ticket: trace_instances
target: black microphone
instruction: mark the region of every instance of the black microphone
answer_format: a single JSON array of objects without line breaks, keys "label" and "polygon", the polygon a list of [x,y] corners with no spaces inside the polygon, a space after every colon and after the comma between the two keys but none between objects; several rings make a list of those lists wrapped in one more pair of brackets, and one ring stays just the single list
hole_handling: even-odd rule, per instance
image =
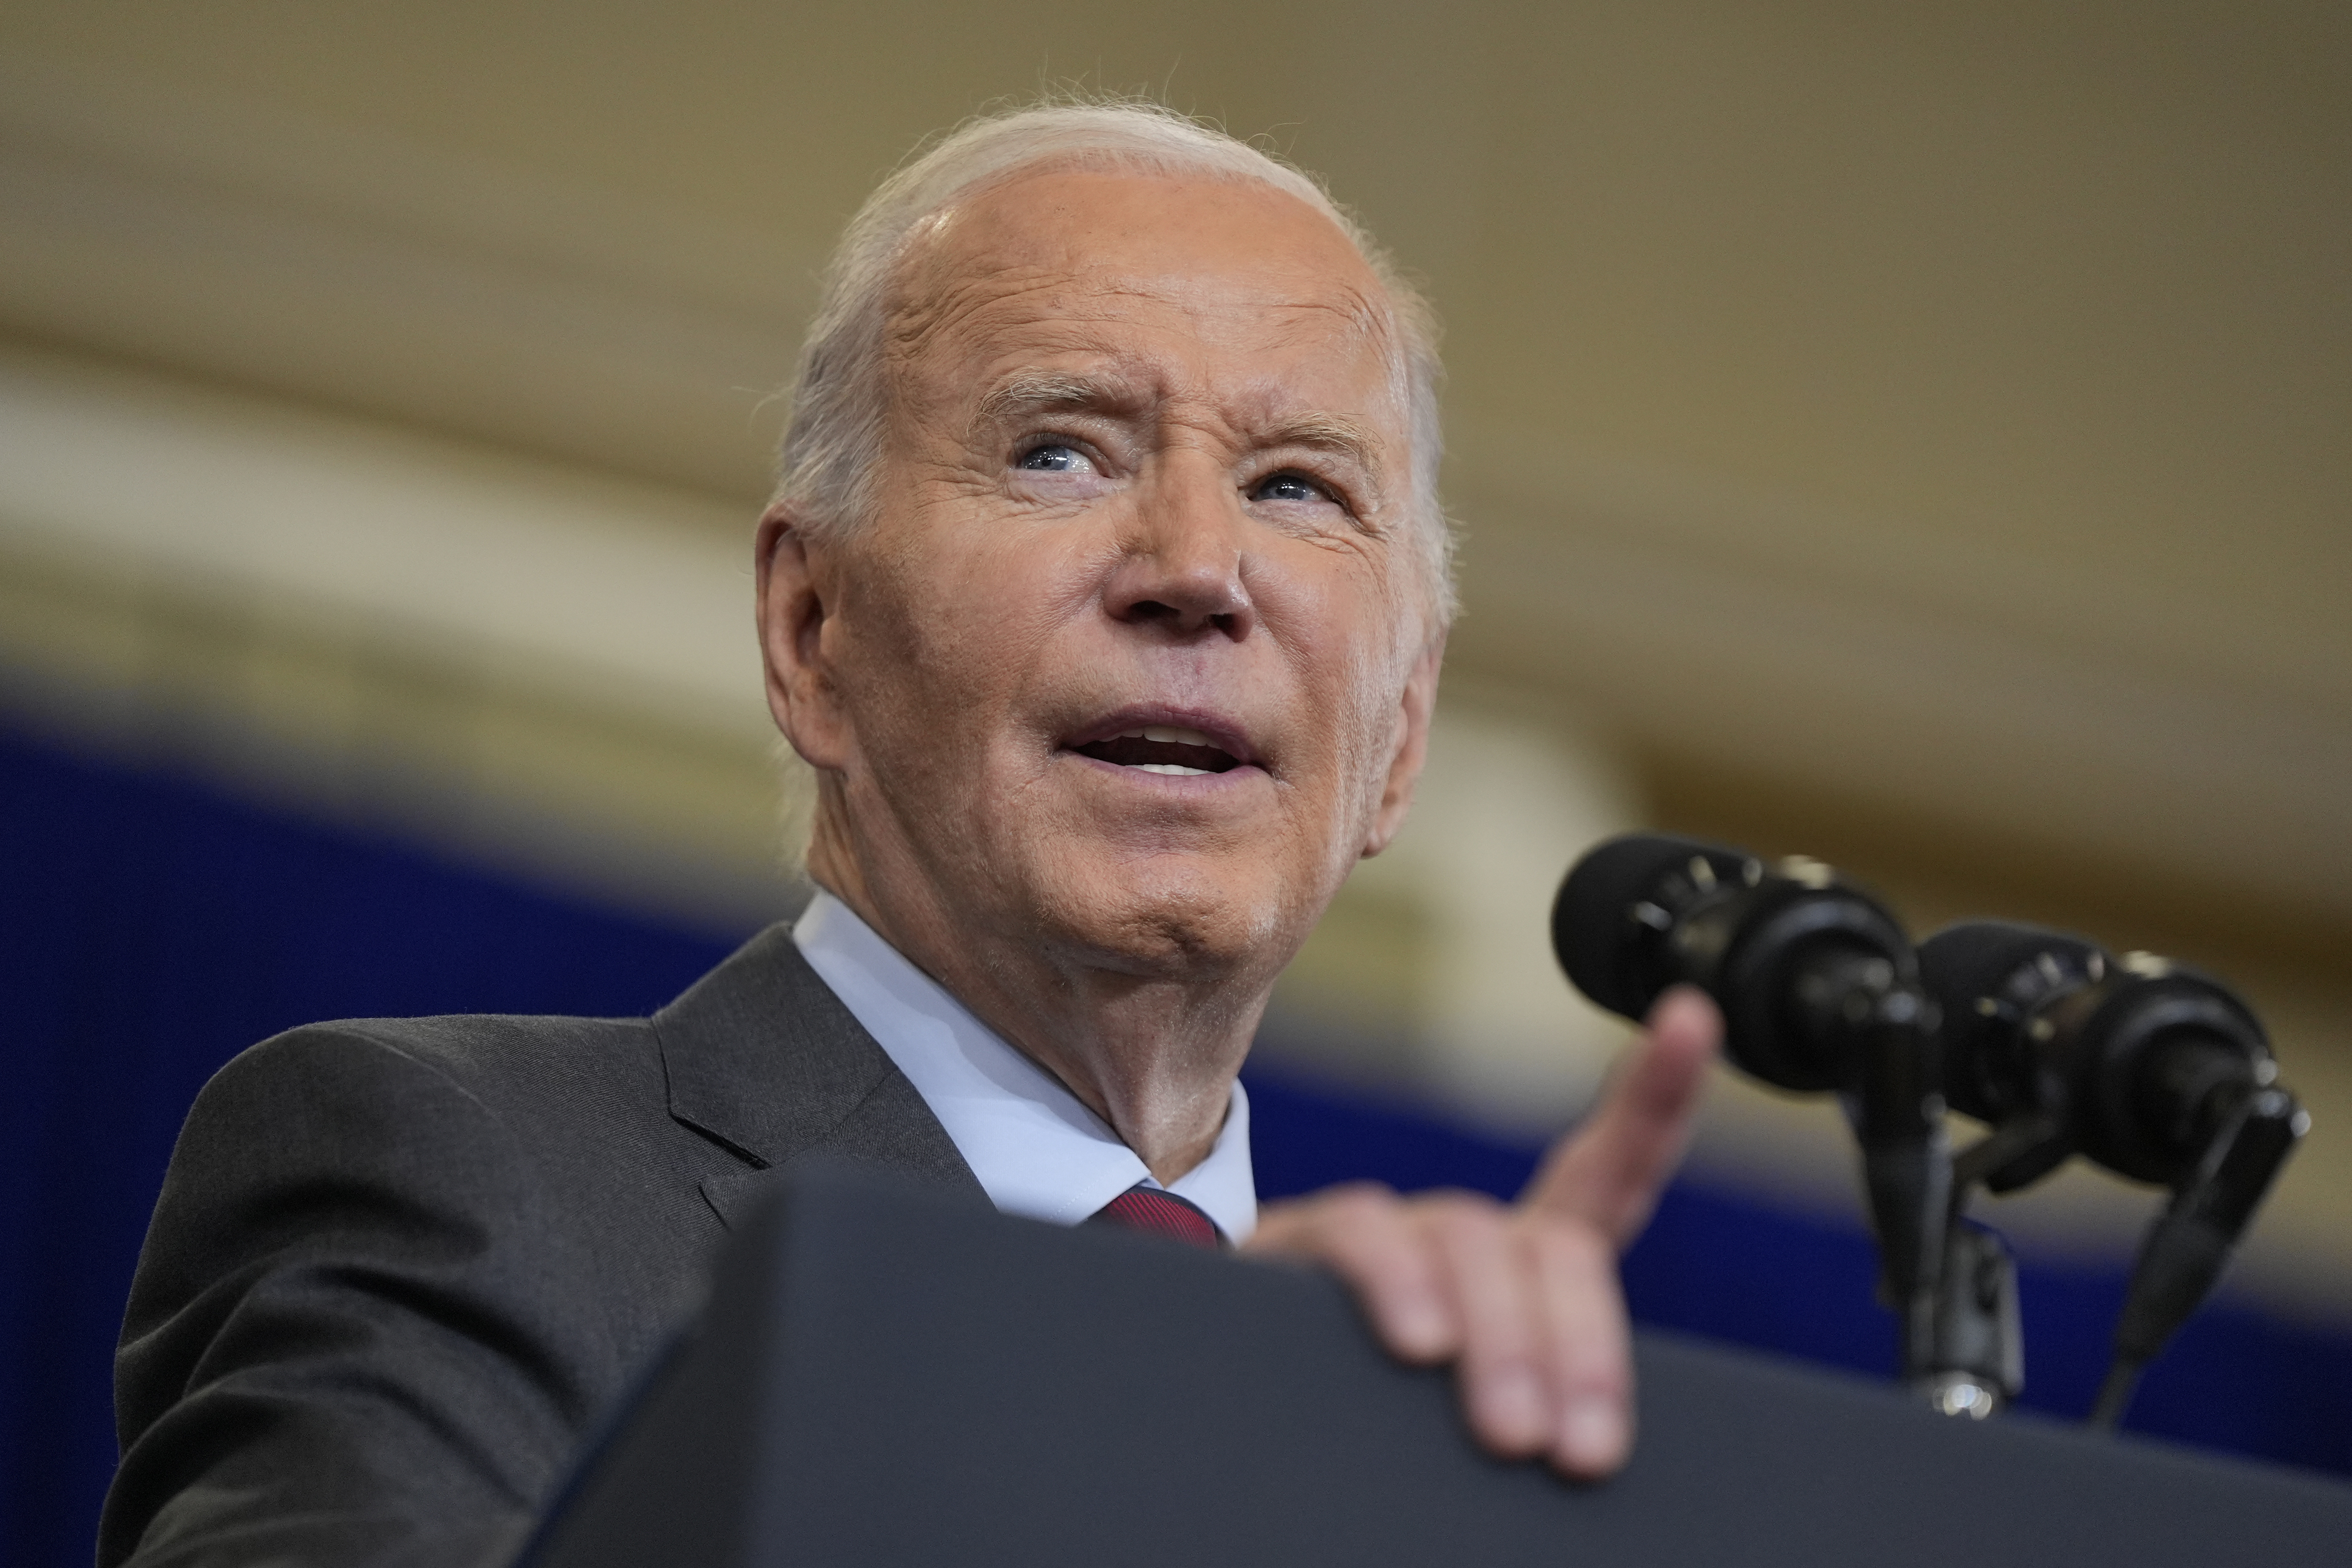
[{"label": "black microphone", "polygon": [[1571,981],[1599,1005],[1638,1021],[1671,984],[1693,984],[1713,996],[1726,1018],[1726,1055],[1748,1074],[1788,1090],[1839,1092],[1862,1145],[1864,1184],[1880,1245],[1885,1297],[1904,1317],[1904,1374],[1919,1382],[1932,1373],[1936,1285],[1942,1262],[1950,1181],[1934,1011],[1918,984],[1915,952],[1900,925],[1885,909],[1814,861],[1789,860],[1773,868],[1741,850],[1665,835],[1629,835],[1607,841],[1583,856],[1566,879],[1551,916],[1554,951]]},{"label": "black microphone", "polygon": [[1989,1123],[1994,1133],[1962,1159],[1961,1182],[1980,1178],[1995,1193],[2026,1184],[2077,1152],[2132,1180],[2170,1185],[2174,1195],[2146,1235],[2116,1331],[2114,1362],[2091,1421],[2112,1427],[2126,1407],[2139,1373],[2211,1289],[2238,1238],[2310,1122],[2294,1096],[2276,1085],[2277,1068],[2260,1022],[2242,999],[2217,980],[2144,952],[2115,957],[2081,938],[2008,921],[1954,925],[1920,945],[1921,978],[1944,1016],[1948,1093],[1953,1107]]}]

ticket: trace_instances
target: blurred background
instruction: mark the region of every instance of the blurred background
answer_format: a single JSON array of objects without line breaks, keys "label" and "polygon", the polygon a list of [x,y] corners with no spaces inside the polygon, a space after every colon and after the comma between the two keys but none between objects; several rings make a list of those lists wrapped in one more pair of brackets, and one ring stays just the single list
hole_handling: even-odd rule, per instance
[{"label": "blurred background", "polygon": [[[1422,804],[1392,855],[1365,865],[1284,984],[1252,1072],[1269,1193],[1355,1173],[1508,1189],[1590,1095],[1622,1033],[1570,997],[1542,923],[1560,871],[1595,837],[1644,823],[1829,860],[1886,895],[1920,932],[1963,915],[2028,917],[2217,969],[2255,1002],[2316,1122],[2223,1293],[2147,1384],[2139,1426],[2324,1468],[2352,1468],[2352,13],[2293,0],[2185,3],[1207,4],[265,3],[8,0],[0,16],[0,1025],[12,1092],[0,1118],[0,1468],[24,1561],[82,1561],[112,1455],[105,1364],[145,1215],[187,1100],[235,1049],[315,1016],[493,1008],[642,1013],[801,895],[779,868],[792,799],[760,695],[748,557],[798,332],[839,225],[919,137],[1055,83],[1150,93],[1317,170],[1428,285],[1447,323],[1448,500],[1465,526],[1461,622]],[[1843,1129],[1827,1105],[1779,1099],[1724,1076],[1685,1179],[1628,1270],[1643,1317],[1874,1371],[1888,1365]],[[2026,1252],[2029,1402],[2070,1416],[2088,1403],[2124,1269],[2157,1195],[2082,1169],[1982,1212]]]}]

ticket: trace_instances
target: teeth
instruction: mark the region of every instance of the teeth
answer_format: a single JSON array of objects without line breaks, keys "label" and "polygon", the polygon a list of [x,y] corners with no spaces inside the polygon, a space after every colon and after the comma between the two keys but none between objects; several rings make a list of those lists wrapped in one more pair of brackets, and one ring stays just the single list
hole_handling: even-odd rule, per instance
[{"label": "teeth", "polygon": [[1154,725],[1124,732],[1120,738],[1139,738],[1156,742],[1213,747],[1215,743],[1210,737],[1199,731],[1188,729]]},{"label": "teeth", "polygon": [[1171,763],[1138,763],[1130,765],[1140,771],[1159,774],[1177,776],[1205,775],[1208,770]]}]

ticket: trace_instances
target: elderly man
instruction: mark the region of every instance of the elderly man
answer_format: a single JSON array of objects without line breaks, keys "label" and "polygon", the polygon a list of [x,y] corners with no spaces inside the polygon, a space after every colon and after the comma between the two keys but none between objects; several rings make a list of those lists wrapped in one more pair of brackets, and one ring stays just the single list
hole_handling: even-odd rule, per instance
[{"label": "elderly man", "polygon": [[1258,1211],[1238,1073],[1274,983],[1356,861],[1399,830],[1423,757],[1450,609],[1430,328],[1420,302],[1311,181],[1236,142],[1148,107],[1035,108],[970,124],[886,183],[848,230],[804,358],[777,500],[758,533],[758,623],[776,721],[819,780],[806,915],[759,938],[652,1020],[456,1018],[320,1025],[262,1044],[222,1071],[191,1114],[141,1263],[119,1364],[123,1465],[109,1503],[100,1562],[492,1562],[512,1548],[585,1435],[695,1303],[706,1261],[765,1173],[816,1151],[871,1160],[1011,1211],[1069,1224],[1098,1216],[1335,1268],[1398,1355],[1457,1363],[1469,1425],[1490,1448],[1593,1477],[1618,1466],[1629,1445],[1627,1341],[1613,1264],[1674,1163],[1718,1024],[1703,998],[1670,997],[1598,1108],[1516,1205],[1354,1186]]}]

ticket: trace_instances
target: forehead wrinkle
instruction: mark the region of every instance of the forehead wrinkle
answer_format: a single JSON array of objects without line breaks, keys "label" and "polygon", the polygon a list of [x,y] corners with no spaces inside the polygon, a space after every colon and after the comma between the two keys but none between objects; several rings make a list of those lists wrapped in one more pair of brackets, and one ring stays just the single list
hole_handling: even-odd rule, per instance
[{"label": "forehead wrinkle", "polygon": [[[1382,444],[1374,425],[1340,414],[1311,410],[1293,420],[1279,411],[1286,399],[1279,384],[1256,377],[1215,387],[1185,385],[1182,370],[1150,355],[1139,361],[1132,345],[1093,330],[1102,317],[1077,299],[1056,295],[1050,309],[1024,322],[1026,352],[1082,356],[1097,364],[1066,370],[1032,363],[1001,374],[978,401],[976,419],[1010,419],[1040,413],[1092,411],[1128,416],[1165,404],[1255,406],[1249,421],[1222,421],[1282,427],[1262,440],[1339,451],[1374,466]],[[1288,320],[1268,331],[1264,321],[1255,323],[1252,335],[1260,344],[1290,340],[1312,331],[1314,318],[1338,318],[1344,331],[1330,345],[1334,360],[1370,348],[1385,361],[1394,359],[1386,315],[1351,289],[1344,301],[1280,296],[1250,300],[1244,309],[1269,310]],[[1098,294],[1144,298],[1171,305],[1196,322],[1238,307],[1172,300],[1166,289],[1113,279],[1100,284]]]},{"label": "forehead wrinkle", "polygon": [[[1371,298],[1349,283],[1339,287],[1340,299],[1303,300],[1293,299],[1272,301],[1275,311],[1300,321],[1299,331],[1312,331],[1306,318],[1337,317],[1341,324],[1343,352],[1370,351],[1386,366],[1389,395],[1400,410],[1409,402],[1410,371],[1391,310],[1382,299]],[[1298,444],[1355,458],[1370,473],[1384,471],[1379,458],[1386,445],[1371,426],[1341,416],[1330,416],[1320,428],[1303,428]]]},{"label": "forehead wrinkle", "polygon": [[[934,266],[919,279],[910,277],[889,300],[883,314],[887,353],[901,364],[920,357],[928,343],[952,335],[992,310],[1043,296],[1050,301],[1057,287],[1067,282],[1052,269],[1041,268],[943,268]],[[1032,307],[1041,320],[1057,313],[1049,302]]]},{"label": "forehead wrinkle", "polygon": [[1198,319],[1248,309],[1301,321],[1318,316],[1338,317],[1349,344],[1376,343],[1383,354],[1394,354],[1393,306],[1355,256],[1349,266],[1277,267],[1251,287],[1228,274],[1223,299],[1201,295],[1193,273],[1163,274],[1103,264],[1078,250],[1045,257],[1001,254],[1007,243],[1029,249],[1043,238],[1035,234],[992,237],[998,253],[947,218],[968,216],[959,211],[935,221],[902,256],[883,316],[891,348],[905,353],[918,353],[925,340],[966,324],[975,315],[1049,296],[1038,317],[1081,321],[1102,314],[1088,300],[1140,299]]},{"label": "forehead wrinkle", "polygon": [[1187,279],[1111,275],[1086,279],[1102,296],[1140,299],[1172,309],[1197,321],[1242,313],[1261,313],[1274,317],[1282,331],[1304,334],[1315,331],[1321,318],[1337,319],[1343,343],[1351,348],[1370,342],[1385,354],[1393,351],[1391,310],[1349,283],[1331,284],[1328,279],[1295,288],[1263,287],[1207,297],[1181,286]]},{"label": "forehead wrinkle", "polygon": [[[1099,367],[1059,371],[1031,363],[994,378],[971,406],[966,437],[976,439],[987,426],[1054,413],[1088,413],[1131,419],[1159,412],[1192,424],[1203,413],[1250,448],[1302,447],[1343,458],[1365,474],[1375,506],[1385,505],[1391,442],[1372,425],[1328,410],[1284,411],[1282,389],[1272,385],[1192,387],[1166,384],[1168,366],[1129,364],[1129,349],[1090,330],[1104,320],[1119,321],[1116,299],[1143,299],[1201,323],[1236,312],[1264,312],[1256,330],[1292,342],[1321,335],[1339,356],[1370,349],[1399,373],[1391,310],[1362,280],[1326,268],[1286,288],[1270,279],[1220,298],[1188,289],[1191,278],[1087,265],[1083,259],[1015,260],[982,265],[934,233],[908,258],[887,330],[901,375],[937,341],[969,336],[978,348],[1005,325],[1016,325],[1031,353],[1078,355],[1112,362]],[[933,387],[961,403],[952,388]]]}]

